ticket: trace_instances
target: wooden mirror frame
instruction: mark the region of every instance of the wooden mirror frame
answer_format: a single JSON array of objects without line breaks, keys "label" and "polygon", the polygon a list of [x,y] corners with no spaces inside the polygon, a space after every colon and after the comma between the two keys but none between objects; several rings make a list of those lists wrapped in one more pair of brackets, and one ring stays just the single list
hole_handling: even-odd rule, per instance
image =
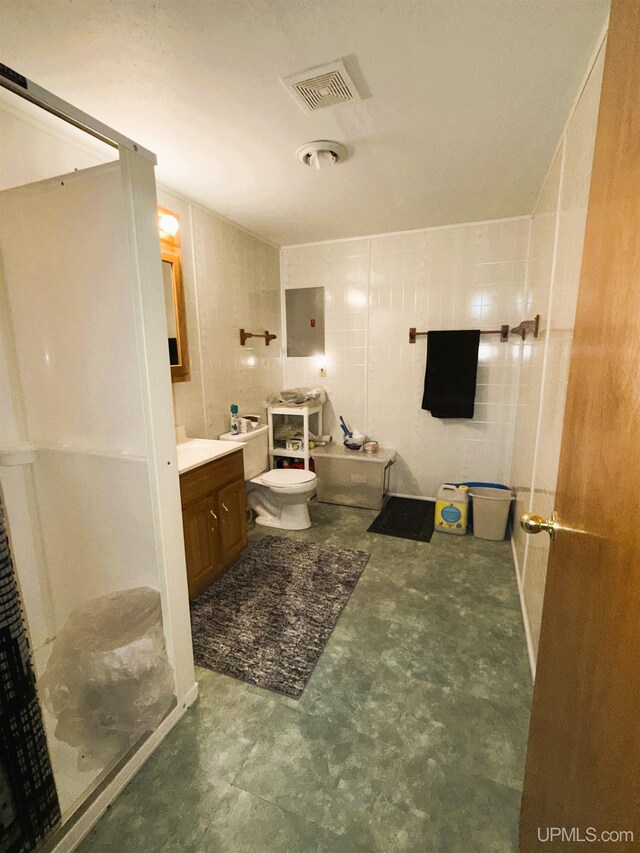
[{"label": "wooden mirror frame", "polygon": [[[178,352],[180,360],[179,364],[170,366],[172,382],[182,382],[190,380],[190,367],[184,291],[181,262],[181,255],[179,230],[174,236],[159,230],[161,254],[162,261],[170,263],[172,268],[173,299],[176,322]],[[158,206],[158,217],[169,215],[175,217],[179,222],[179,217],[174,211]]]}]

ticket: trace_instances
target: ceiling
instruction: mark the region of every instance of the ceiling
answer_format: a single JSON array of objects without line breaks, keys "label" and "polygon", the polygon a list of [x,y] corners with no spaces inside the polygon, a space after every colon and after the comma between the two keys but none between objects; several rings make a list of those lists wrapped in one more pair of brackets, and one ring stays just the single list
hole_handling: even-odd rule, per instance
[{"label": "ceiling", "polygon": [[[3,0],[0,15],[1,61],[158,154],[158,180],[278,245],[354,236],[530,213],[572,104],[609,12],[607,0],[269,0]],[[305,114],[281,83],[279,78],[342,58],[364,100]],[[339,166],[318,171],[301,165],[294,156],[299,145],[314,139],[334,139],[347,145],[351,157]]]}]

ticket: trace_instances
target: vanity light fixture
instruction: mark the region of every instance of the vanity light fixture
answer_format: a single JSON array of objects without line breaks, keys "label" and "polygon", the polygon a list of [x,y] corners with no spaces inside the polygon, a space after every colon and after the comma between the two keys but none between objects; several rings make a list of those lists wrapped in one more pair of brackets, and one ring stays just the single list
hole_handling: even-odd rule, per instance
[{"label": "vanity light fixture", "polygon": [[177,217],[169,213],[158,213],[159,221],[159,228],[160,236],[166,235],[173,238],[178,232],[180,226]]}]

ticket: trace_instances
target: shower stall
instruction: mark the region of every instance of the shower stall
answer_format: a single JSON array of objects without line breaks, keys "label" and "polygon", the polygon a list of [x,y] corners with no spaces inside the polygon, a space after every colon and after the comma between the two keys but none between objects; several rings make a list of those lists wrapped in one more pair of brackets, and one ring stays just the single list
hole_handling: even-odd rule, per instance
[{"label": "shower stall", "polygon": [[[0,851],[31,849],[43,841],[58,850],[72,849],[197,695],[192,657],[155,192],[154,157],[149,152],[26,82],[33,100],[49,98],[56,110],[117,148],[117,160],[0,192],[0,535],[4,534],[3,566],[7,579],[0,593],[0,671],[13,673],[3,684],[3,714],[12,708],[18,721],[26,718],[20,702],[33,698],[29,728],[11,724],[11,738],[2,735],[0,745],[0,787],[6,807],[0,813]],[[21,754],[37,755],[46,796],[41,830],[28,832],[26,788],[20,777]]]}]

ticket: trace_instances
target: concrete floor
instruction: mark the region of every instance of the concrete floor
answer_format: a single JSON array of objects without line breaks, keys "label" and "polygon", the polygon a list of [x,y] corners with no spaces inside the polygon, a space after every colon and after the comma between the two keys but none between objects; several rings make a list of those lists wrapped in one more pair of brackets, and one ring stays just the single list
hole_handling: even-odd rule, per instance
[{"label": "concrete floor", "polygon": [[[200,697],[82,844],[81,853],[109,851],[200,851],[204,853],[402,853],[499,853],[517,850],[517,827],[531,696],[531,681],[510,545],[435,533],[430,544],[365,533],[376,512],[312,503],[312,529],[283,535],[370,552],[370,560],[330,639],[301,698],[295,701],[199,668]],[[249,538],[275,534],[273,529],[254,528]]]}]

